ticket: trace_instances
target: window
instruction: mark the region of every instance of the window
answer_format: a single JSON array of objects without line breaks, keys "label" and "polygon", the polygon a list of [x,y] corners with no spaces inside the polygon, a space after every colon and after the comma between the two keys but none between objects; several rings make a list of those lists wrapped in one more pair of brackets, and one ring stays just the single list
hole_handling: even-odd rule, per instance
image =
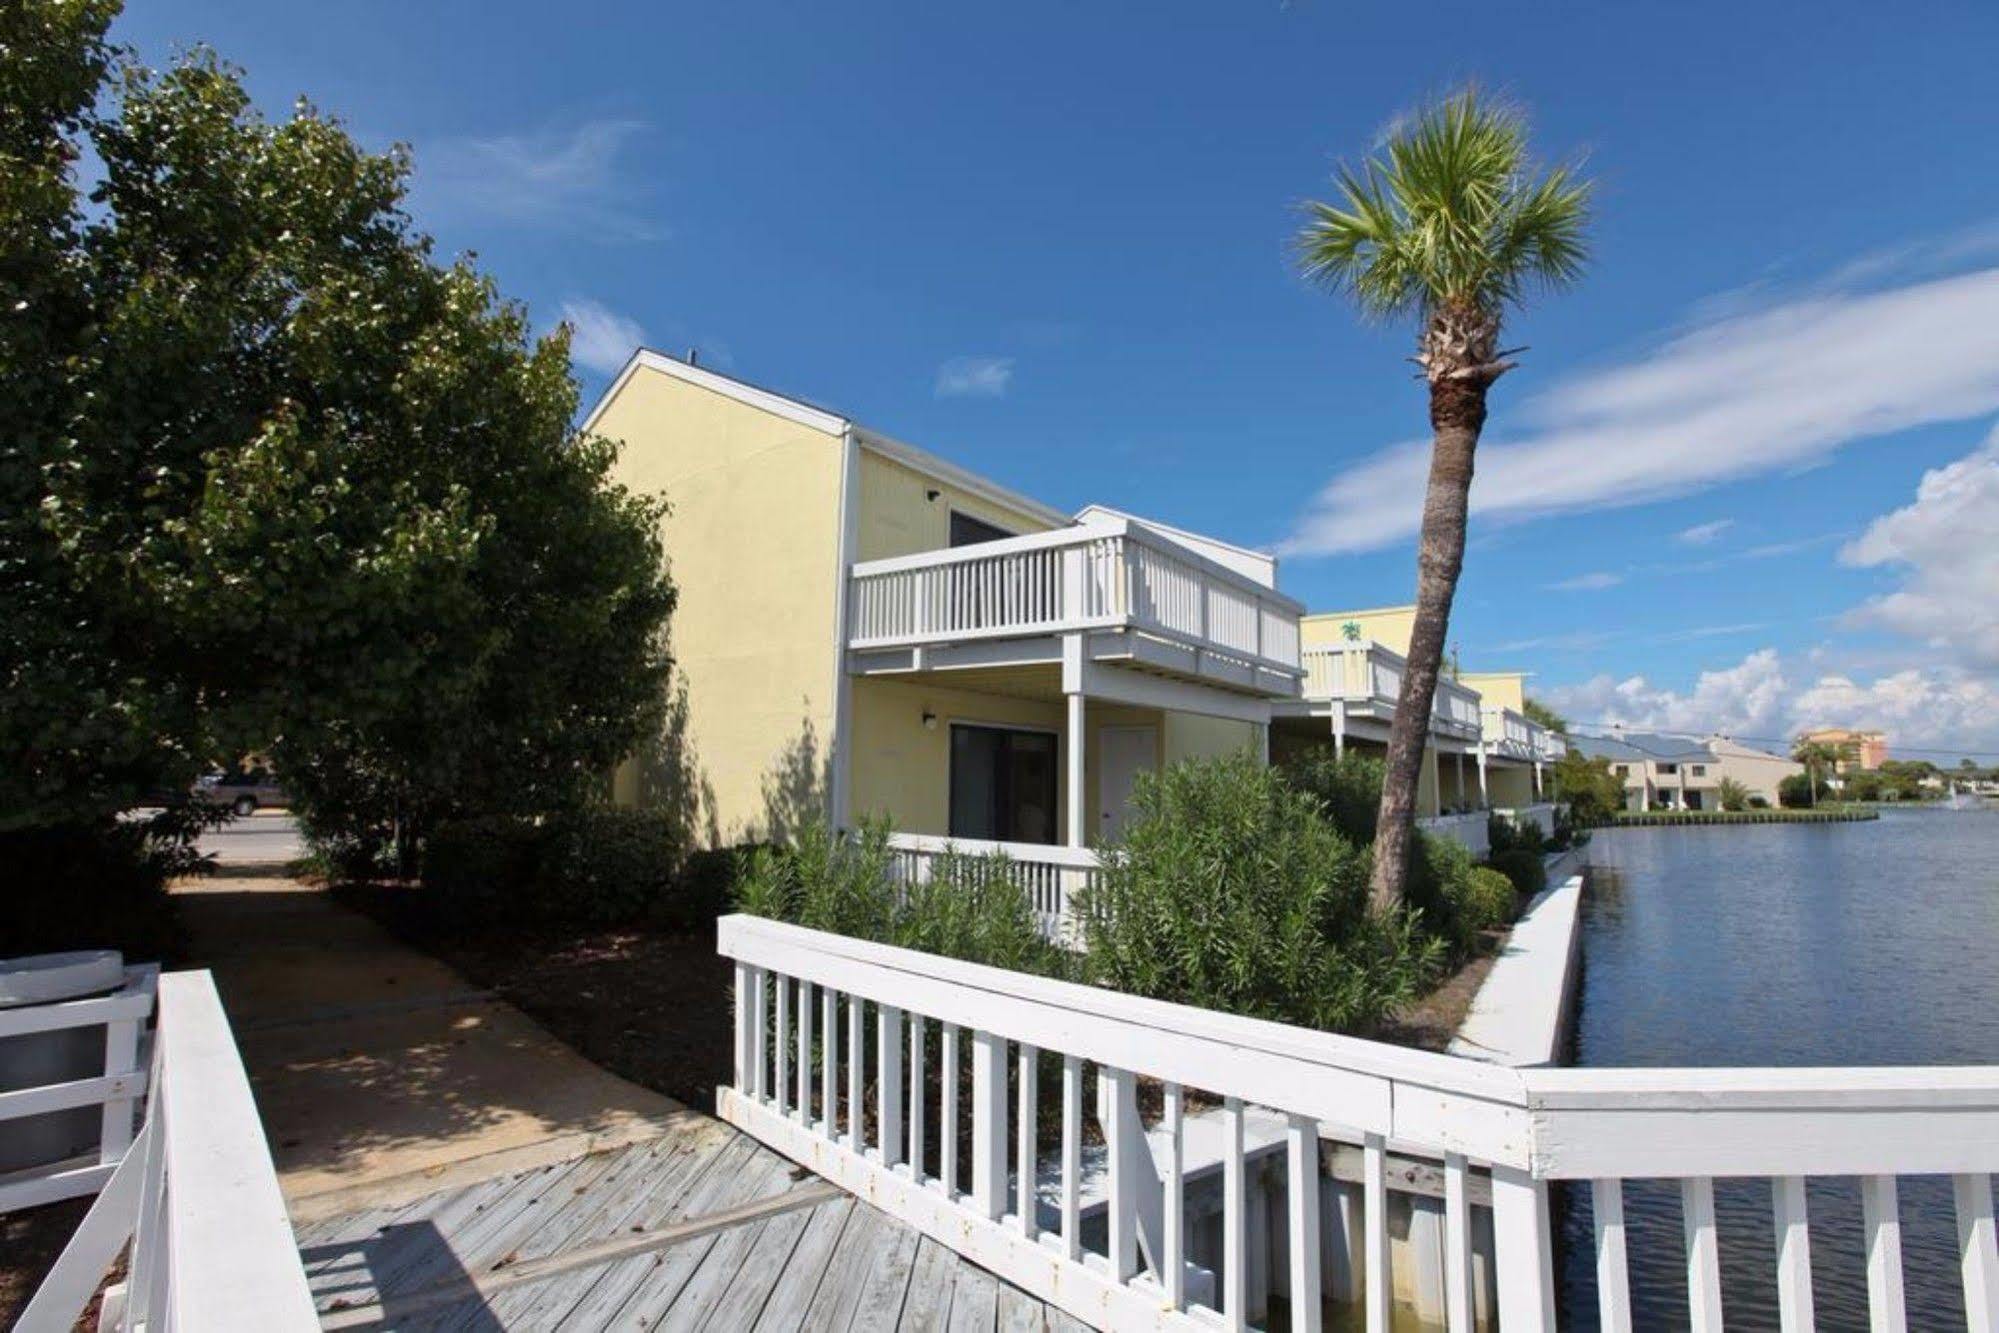
[{"label": "window", "polygon": [[1050,844],[1057,840],[1057,738],[1053,733],[961,724],[951,727],[949,787],[949,833],[951,837]]},{"label": "window", "polygon": [[1620,778],[1629,776],[1629,766],[1624,764],[1619,764],[1614,766],[1614,773]]},{"label": "window", "polygon": [[1707,769],[1705,765],[1696,764],[1691,766],[1690,771],[1693,776],[1700,777],[1706,776]]},{"label": "window", "polygon": [[1667,763],[1663,762],[1657,764],[1657,771],[1661,776],[1674,775],[1678,772],[1676,763]]},{"label": "window", "polygon": [[950,513],[949,544],[952,548],[1006,539],[1016,535],[1000,527],[954,509]]}]

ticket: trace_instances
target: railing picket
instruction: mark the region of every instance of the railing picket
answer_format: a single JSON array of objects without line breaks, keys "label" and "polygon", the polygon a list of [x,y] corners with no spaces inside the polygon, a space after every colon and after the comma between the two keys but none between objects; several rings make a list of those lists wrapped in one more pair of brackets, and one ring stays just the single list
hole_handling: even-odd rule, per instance
[{"label": "railing picket", "polygon": [[1690,1322],[1693,1333],[1723,1333],[1722,1302],[1719,1275],[1718,1238],[1714,1208],[1712,1180],[1707,1177],[1690,1177],[1682,1180],[1682,1200]]},{"label": "railing picket", "polygon": [[1128,1110],[1136,1103],[1126,1092],[1134,1077],[1129,1071],[1107,1066],[1099,1066],[1099,1114],[1108,1113],[1108,1121],[1101,1125],[1106,1145],[1108,1176],[1107,1220],[1108,1254],[1113,1276],[1118,1281],[1126,1281],[1137,1272],[1137,1186],[1133,1176],[1133,1136],[1143,1132]]},{"label": "railing picket", "polygon": [[771,1062],[773,1069],[773,1108],[781,1114],[785,1113],[789,1104],[790,1074],[789,1044],[791,979],[775,972],[768,974],[775,989],[775,1012]]},{"label": "railing picket", "polygon": [[1063,1253],[1070,1261],[1080,1261],[1082,1253],[1080,1229],[1080,1187],[1082,1064],[1078,1056],[1065,1054],[1063,1064],[1061,1146],[1061,1232]]},{"label": "railing picket", "polygon": [[1165,1087],[1162,1125],[1167,1137],[1167,1156],[1162,1202],[1163,1260],[1163,1281],[1169,1306],[1177,1311],[1185,1306],[1184,1158],[1184,1091],[1179,1083],[1168,1083]]},{"label": "railing picket", "polygon": [[972,1040],[973,1083],[973,1199],[975,1208],[986,1218],[996,1220],[1003,1216],[1006,1204],[1007,1107],[1006,1038],[982,1029],[974,1029]]},{"label": "railing picket", "polygon": [[1504,1329],[1553,1329],[1556,1325],[1552,1256],[1553,1248],[1546,1184],[1525,1170],[1494,1165],[1491,1172],[1500,1326]]},{"label": "railing picket", "polygon": [[821,1122],[823,1135],[829,1140],[838,1138],[838,1094],[837,1071],[839,1056],[838,992],[829,986],[822,990],[822,1086],[821,1091],[822,1111]]},{"label": "railing picket", "polygon": [[1364,1178],[1363,1194],[1364,1262],[1363,1287],[1367,1333],[1388,1333],[1391,1295],[1388,1241],[1385,1139],[1380,1134],[1364,1135],[1363,1150]]},{"label": "railing picket", "polygon": [[[1308,1333],[1317,1333],[1323,1326],[1320,1267],[1320,1165],[1317,1124],[1304,1116],[1292,1115],[1287,1118],[1287,1178],[1290,1328]],[[1460,1176],[1463,1163],[1459,1158]]]},{"label": "railing picket", "polygon": [[847,1000],[847,1106],[848,1114],[846,1140],[849,1148],[857,1152],[863,1151],[865,1146],[863,1080],[865,1061],[865,1000],[859,995],[848,995]]},{"label": "railing picket", "polygon": [[1897,1180],[1892,1174],[1864,1177],[1861,1182],[1863,1228],[1865,1233],[1871,1333],[1902,1333],[1906,1326],[1906,1304],[1902,1261]]},{"label": "railing picket", "polygon": [[814,985],[802,980],[798,984],[798,1016],[796,1054],[797,1104],[794,1110],[794,1119],[808,1126],[812,1123],[813,1043]]},{"label": "railing picket", "polygon": [[1464,1154],[1447,1153],[1444,1159],[1445,1181],[1445,1248],[1444,1253],[1447,1326],[1451,1333],[1473,1333],[1471,1217],[1469,1198],[1469,1166]]},{"label": "railing picket", "polygon": [[1811,1277],[1808,1213],[1805,1178],[1800,1176],[1781,1176],[1771,1178],[1775,1234],[1780,1321],[1783,1333],[1809,1333],[1815,1326]]},{"label": "railing picket", "polygon": [[926,1022],[922,1014],[910,1013],[909,1018],[909,1057],[910,1083],[908,1155],[912,1179],[920,1181],[924,1178],[926,1064]]},{"label": "railing picket", "polygon": [[958,1190],[959,1126],[959,1081],[961,1066],[958,1024],[943,1022],[941,1038],[941,1089],[939,1154],[941,1187],[947,1197],[955,1196]]},{"label": "railing picket", "polygon": [[750,1088],[751,1056],[750,1051],[750,1031],[752,1008],[750,995],[751,983],[751,969],[747,964],[737,963],[734,969],[733,995],[735,1010],[734,1017],[735,1023],[733,1049],[733,1086],[747,1090]]},{"label": "railing picket", "polygon": [[1967,1329],[1999,1330],[1999,1237],[1995,1237],[1994,1209],[1989,1174],[1965,1173],[1952,1176]]},{"label": "railing picket", "polygon": [[903,1012],[893,1006],[877,1005],[877,1103],[877,1116],[881,1157],[884,1165],[892,1166],[900,1162],[903,1149],[902,1029]]},{"label": "railing picket", "polygon": [[1631,1307],[1628,1273],[1627,1236],[1624,1219],[1622,1181],[1615,1178],[1597,1178],[1591,1182],[1600,1325],[1605,1333],[1628,1333],[1631,1328]]},{"label": "railing picket", "polygon": [[1248,1313],[1247,1199],[1244,1166],[1244,1117],[1241,1099],[1225,1097],[1222,1112],[1223,1135],[1223,1283],[1222,1314],[1229,1329],[1246,1329]]},{"label": "railing picket", "polygon": [[1024,1042],[1018,1045],[1017,1178],[1016,1210],[1021,1233],[1031,1240],[1039,1234],[1035,1203],[1036,1167],[1038,1156],[1037,1114],[1038,1108],[1038,1049]]}]

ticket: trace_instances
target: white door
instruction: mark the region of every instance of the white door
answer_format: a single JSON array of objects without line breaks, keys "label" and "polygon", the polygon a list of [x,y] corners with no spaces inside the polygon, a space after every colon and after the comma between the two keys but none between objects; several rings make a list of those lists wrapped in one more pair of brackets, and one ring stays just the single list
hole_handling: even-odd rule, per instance
[{"label": "white door", "polygon": [[1098,833],[1100,842],[1107,843],[1121,836],[1129,811],[1129,802],[1139,774],[1153,769],[1157,751],[1156,729],[1149,726],[1103,728],[1100,733],[1100,764],[1099,787],[1100,809]]}]

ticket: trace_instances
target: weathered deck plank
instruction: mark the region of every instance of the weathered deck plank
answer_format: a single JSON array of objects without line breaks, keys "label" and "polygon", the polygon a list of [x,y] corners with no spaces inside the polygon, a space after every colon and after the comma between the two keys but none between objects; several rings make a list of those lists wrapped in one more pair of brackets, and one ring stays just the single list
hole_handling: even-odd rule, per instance
[{"label": "weathered deck plank", "polygon": [[[718,1121],[693,1121],[670,1136],[502,1178],[447,1189],[404,1205],[369,1209],[300,1228],[301,1252],[321,1312],[347,1311],[347,1322],[373,1317],[360,1307],[380,1302],[387,1327],[438,1333],[500,1333],[504,1330],[643,1328],[667,1329],[958,1330],[1066,1333],[1079,1325],[852,1196],[804,1197],[789,1211],[750,1208],[754,1216],[716,1215],[823,1185],[795,1175],[791,1162]],[[625,1259],[588,1261],[587,1249],[676,1225],[702,1234],[661,1234],[658,1248]],[[447,1284],[477,1279],[515,1284],[490,1293],[452,1298]],[[555,1271],[505,1275],[516,1265],[552,1263]],[[580,1250],[576,1267],[565,1267],[561,1257]]]}]

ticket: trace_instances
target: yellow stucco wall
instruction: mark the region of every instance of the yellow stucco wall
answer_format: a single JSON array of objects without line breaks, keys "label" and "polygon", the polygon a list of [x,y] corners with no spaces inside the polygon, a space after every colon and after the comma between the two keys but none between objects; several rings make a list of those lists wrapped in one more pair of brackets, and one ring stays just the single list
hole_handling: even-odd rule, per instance
[{"label": "yellow stucco wall", "polygon": [[[949,544],[949,517],[953,508],[1017,534],[1045,531],[1050,524],[1030,514],[989,502],[865,447],[861,451],[859,486],[860,500],[856,534],[856,560],[865,561],[946,548]],[[935,501],[927,497],[931,490],[941,492]]]},{"label": "yellow stucco wall", "polygon": [[1406,654],[1415,616],[1415,609],[1413,605],[1311,614],[1301,618],[1301,642],[1304,646],[1335,645],[1347,641],[1343,627],[1351,621],[1359,626],[1361,639],[1377,641],[1398,654]]},{"label": "yellow stucco wall", "polygon": [[1526,672],[1466,672],[1459,677],[1460,682],[1478,691],[1483,705],[1499,705],[1519,711],[1524,710]]},{"label": "yellow stucco wall", "polygon": [[1171,764],[1187,759],[1218,757],[1249,750],[1261,756],[1261,743],[1258,727],[1254,724],[1228,719],[1181,713],[1168,713],[1164,717],[1165,727],[1163,753],[1164,763]]},{"label": "yellow stucco wall", "polygon": [[[672,628],[676,688],[685,687],[687,705],[683,752],[699,798],[693,824],[702,841],[730,842],[761,834],[823,797],[824,768],[833,715],[834,629],[842,444],[839,438],[643,366],[628,379],[596,418],[595,430],[625,443],[614,475],[635,492],[666,495],[674,509],[663,525],[663,539],[680,596]],[[653,777],[657,766],[644,756],[621,767],[613,782],[617,800],[650,804],[687,799]]]}]

